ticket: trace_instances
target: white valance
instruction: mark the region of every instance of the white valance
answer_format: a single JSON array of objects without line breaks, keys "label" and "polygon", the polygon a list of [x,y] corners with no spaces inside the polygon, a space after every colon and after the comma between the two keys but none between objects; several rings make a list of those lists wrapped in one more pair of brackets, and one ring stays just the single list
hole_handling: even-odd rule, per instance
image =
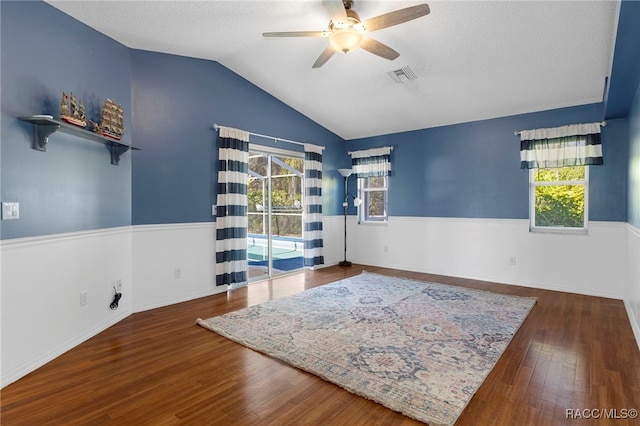
[{"label": "white valance", "polygon": [[358,158],[373,157],[386,155],[390,155],[390,154],[394,147],[382,147],[369,149],[365,150],[355,151],[349,152],[352,158]]},{"label": "white valance", "polygon": [[554,128],[545,128],[520,131],[521,140],[520,155],[522,169],[565,167],[572,166],[599,165],[603,164],[601,140],[601,129],[602,123],[587,123],[570,125]]},{"label": "white valance", "polygon": [[521,140],[533,140],[552,139],[571,136],[601,133],[601,123],[574,124],[553,128],[544,128],[528,130],[524,130],[520,132]]},{"label": "white valance", "polygon": [[349,153],[352,159],[352,169],[354,174],[359,178],[378,176],[388,176],[391,171],[390,153],[394,148],[389,146],[387,147],[382,147],[350,152]]}]

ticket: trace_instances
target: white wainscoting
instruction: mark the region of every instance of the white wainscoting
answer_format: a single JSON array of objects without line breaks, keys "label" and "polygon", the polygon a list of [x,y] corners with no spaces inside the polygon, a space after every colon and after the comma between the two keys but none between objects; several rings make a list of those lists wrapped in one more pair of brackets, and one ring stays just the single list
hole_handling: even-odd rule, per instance
[{"label": "white wainscoting", "polygon": [[[150,309],[225,291],[225,287],[215,287],[215,223],[144,225],[0,241],[1,271],[2,368],[1,385],[5,386],[135,312]],[[578,236],[529,233],[527,220],[416,218],[392,217],[388,224],[379,226],[358,225],[351,215],[348,219],[348,260],[358,263],[425,272],[623,299],[638,339],[640,309],[640,234],[637,229],[623,223],[592,222],[588,236]],[[343,257],[344,216],[324,216],[325,266],[336,265]],[[108,309],[113,295],[112,283],[121,279],[123,296],[116,311]],[[87,304],[80,307],[80,293],[87,291]],[[508,264],[511,257],[516,257],[516,266]],[[180,269],[180,277],[176,278],[176,268]]]},{"label": "white wainscoting", "polygon": [[324,267],[336,265],[344,259],[344,216],[324,216],[323,221],[324,258],[325,262]]},{"label": "white wainscoting", "polygon": [[624,300],[627,311],[634,333],[637,342],[640,349],[640,230],[627,223],[627,238],[626,242],[627,262],[627,279]]},{"label": "white wainscoting", "polygon": [[[137,225],[133,227],[133,278],[135,285],[133,292],[133,311],[138,312],[226,291],[226,286],[215,286],[215,223],[204,223],[149,225]],[[323,223],[325,243],[325,266],[335,265],[342,259],[344,224],[343,216],[330,216],[324,218]],[[180,269],[180,278],[176,277],[176,269]]]},{"label": "white wainscoting", "polygon": [[[215,286],[215,223],[211,222],[197,223],[153,225],[137,225],[133,227],[133,248],[134,270],[133,277],[135,284],[133,298],[133,311],[137,312],[177,303],[226,291],[226,286]],[[194,313],[194,320],[198,316]]]},{"label": "white wainscoting", "polygon": [[[350,260],[362,264],[438,274],[532,287],[620,299],[624,297],[627,264],[626,251],[626,224],[622,222],[591,222],[588,235],[545,234],[528,232],[528,220],[474,219],[403,217],[391,217],[386,225],[358,225],[354,217],[350,217],[348,239]],[[515,265],[510,264],[511,257],[515,257]]]},{"label": "white wainscoting", "polygon": [[[130,226],[92,231],[5,240],[0,242],[1,264],[1,304],[2,388],[126,317],[132,313],[132,259]],[[109,306],[113,299],[114,291],[111,284],[120,280],[122,284],[122,297],[117,310],[111,310]],[[86,304],[81,307],[81,292],[86,292]]]}]

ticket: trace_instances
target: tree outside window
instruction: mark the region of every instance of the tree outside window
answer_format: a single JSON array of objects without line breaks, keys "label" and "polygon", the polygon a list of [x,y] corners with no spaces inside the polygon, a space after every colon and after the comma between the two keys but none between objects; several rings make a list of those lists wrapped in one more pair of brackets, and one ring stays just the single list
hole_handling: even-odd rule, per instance
[{"label": "tree outside window", "polygon": [[553,228],[567,230],[586,230],[587,226],[588,182],[588,166],[573,166],[571,167],[530,169],[531,203],[531,230]]}]

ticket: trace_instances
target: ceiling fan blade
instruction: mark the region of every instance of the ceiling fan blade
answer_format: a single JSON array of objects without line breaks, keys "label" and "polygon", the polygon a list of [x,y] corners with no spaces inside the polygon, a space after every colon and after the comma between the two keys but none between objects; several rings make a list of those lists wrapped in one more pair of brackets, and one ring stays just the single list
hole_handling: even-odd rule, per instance
[{"label": "ceiling fan blade", "polygon": [[263,37],[325,37],[331,34],[329,31],[294,31],[292,32],[266,32],[262,33]]},{"label": "ceiling fan blade", "polygon": [[361,41],[360,47],[365,50],[376,55],[389,60],[393,60],[397,58],[400,54],[398,52],[384,44],[369,37],[363,36],[362,43]]},{"label": "ceiling fan blade", "polygon": [[325,64],[334,54],[336,52],[334,48],[330,45],[327,46],[327,47],[321,54],[317,59],[313,65],[312,68],[318,68]]},{"label": "ceiling fan blade", "polygon": [[430,9],[427,3],[401,9],[366,20],[363,24],[366,31],[370,32],[397,25],[426,15],[430,13]]},{"label": "ceiling fan blade", "polygon": [[323,3],[325,9],[328,13],[332,21],[336,22],[340,22],[347,23],[347,15],[342,0],[324,0]]}]

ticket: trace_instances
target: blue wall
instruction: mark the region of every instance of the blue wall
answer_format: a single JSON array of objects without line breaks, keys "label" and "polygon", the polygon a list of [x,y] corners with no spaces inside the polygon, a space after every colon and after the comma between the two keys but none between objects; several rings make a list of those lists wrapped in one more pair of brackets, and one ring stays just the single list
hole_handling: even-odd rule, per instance
[{"label": "blue wall", "polygon": [[[216,62],[128,49],[43,2],[1,2],[2,91],[1,110],[1,200],[20,202],[20,220],[0,222],[2,239],[115,227],[124,225],[212,221],[211,205],[215,203],[215,190],[217,159],[217,133],[211,128],[214,122],[259,133],[326,146],[324,171],[325,214],[339,214],[340,178],[335,172],[344,155],[344,140],[325,129]],[[18,116],[49,114],[58,118],[60,95],[72,91],[84,101],[89,119],[97,120],[104,98],[109,97],[124,105],[127,131],[123,140],[141,147],[142,151],[127,152],[122,157],[119,166],[111,166],[109,152],[105,146],[59,132],[52,135],[46,153],[32,150],[32,125],[18,120]],[[251,138],[252,142],[300,151],[300,146]]]},{"label": "blue wall", "polygon": [[[343,160],[344,141],[340,138],[216,62],[135,50],[131,53],[133,73],[132,88],[134,119],[134,140],[144,150],[133,158],[133,224],[197,222],[212,221],[211,205],[216,204],[217,160],[217,134],[212,127],[214,123],[243,129],[247,131],[326,146],[324,154],[324,214],[339,214],[339,205],[334,188],[339,182],[339,176],[335,171]],[[251,142],[296,151],[302,151],[301,146],[251,137]]]},{"label": "blue wall", "polygon": [[621,2],[618,26],[616,35],[615,50],[606,104],[606,119],[627,117],[636,92],[634,89],[640,85],[640,50],[638,46],[640,38],[640,2],[636,0],[626,0]]},{"label": "blue wall", "polygon": [[[411,216],[524,219],[528,218],[528,172],[520,169],[519,138],[513,134],[519,130],[600,121],[603,115],[602,103],[507,117],[348,141],[348,150],[393,145],[392,161],[394,169],[389,181],[389,214],[393,216]],[[612,120],[603,130],[604,166],[590,167],[590,220],[625,221],[626,207],[627,134],[625,120]],[[350,190],[355,190],[355,183],[352,179]]]},{"label": "blue wall", "polygon": [[640,229],[640,84],[637,90],[628,120],[629,124],[629,153],[628,157],[629,177],[629,183],[627,221],[631,224]]},{"label": "blue wall", "polygon": [[[393,144],[394,171],[390,181],[390,215],[398,216],[528,218],[527,173],[519,169],[518,138],[512,134],[516,130],[602,120],[605,108],[615,111],[617,94],[629,90],[633,75],[637,50],[629,49],[628,24],[622,16],[611,88],[612,102],[535,113],[350,141],[346,142],[216,62],[129,49],[42,2],[0,2],[1,18],[1,178],[2,201],[20,201],[21,220],[0,222],[2,239],[138,224],[175,223],[212,221],[211,205],[215,203],[216,134],[211,127],[215,123],[327,146],[324,171],[325,215],[341,214],[342,181],[335,169],[349,165],[346,151]],[[603,130],[605,166],[591,168],[590,219],[628,221],[638,226],[640,221],[638,170],[640,114],[637,93],[629,117],[613,120]],[[40,113],[57,116],[61,92],[73,91],[87,105],[89,118],[96,119],[105,96],[113,98],[125,107],[126,142],[133,142],[144,150],[124,153],[120,166],[111,166],[106,147],[58,132],[52,136],[46,154],[32,149],[32,125],[16,120],[17,116]],[[622,13],[632,7],[637,7],[623,2]],[[280,143],[277,147],[301,148]],[[355,179],[349,181],[354,191]]]},{"label": "blue wall", "polygon": [[[43,2],[2,2],[0,3],[1,27],[1,147],[2,201],[16,201],[20,203],[20,219],[0,222],[2,239],[129,225],[131,221],[131,153],[124,154],[119,166],[111,166],[109,150],[103,145],[58,132],[51,136],[46,153],[31,149],[33,125],[19,121],[16,117],[37,114],[48,114],[58,117],[61,93],[72,91],[83,100],[89,119],[97,120],[105,97],[109,97],[122,104],[126,112],[125,126],[130,129],[130,82],[131,76],[129,49],[82,24]],[[130,142],[132,133],[128,132],[123,140]]]}]

